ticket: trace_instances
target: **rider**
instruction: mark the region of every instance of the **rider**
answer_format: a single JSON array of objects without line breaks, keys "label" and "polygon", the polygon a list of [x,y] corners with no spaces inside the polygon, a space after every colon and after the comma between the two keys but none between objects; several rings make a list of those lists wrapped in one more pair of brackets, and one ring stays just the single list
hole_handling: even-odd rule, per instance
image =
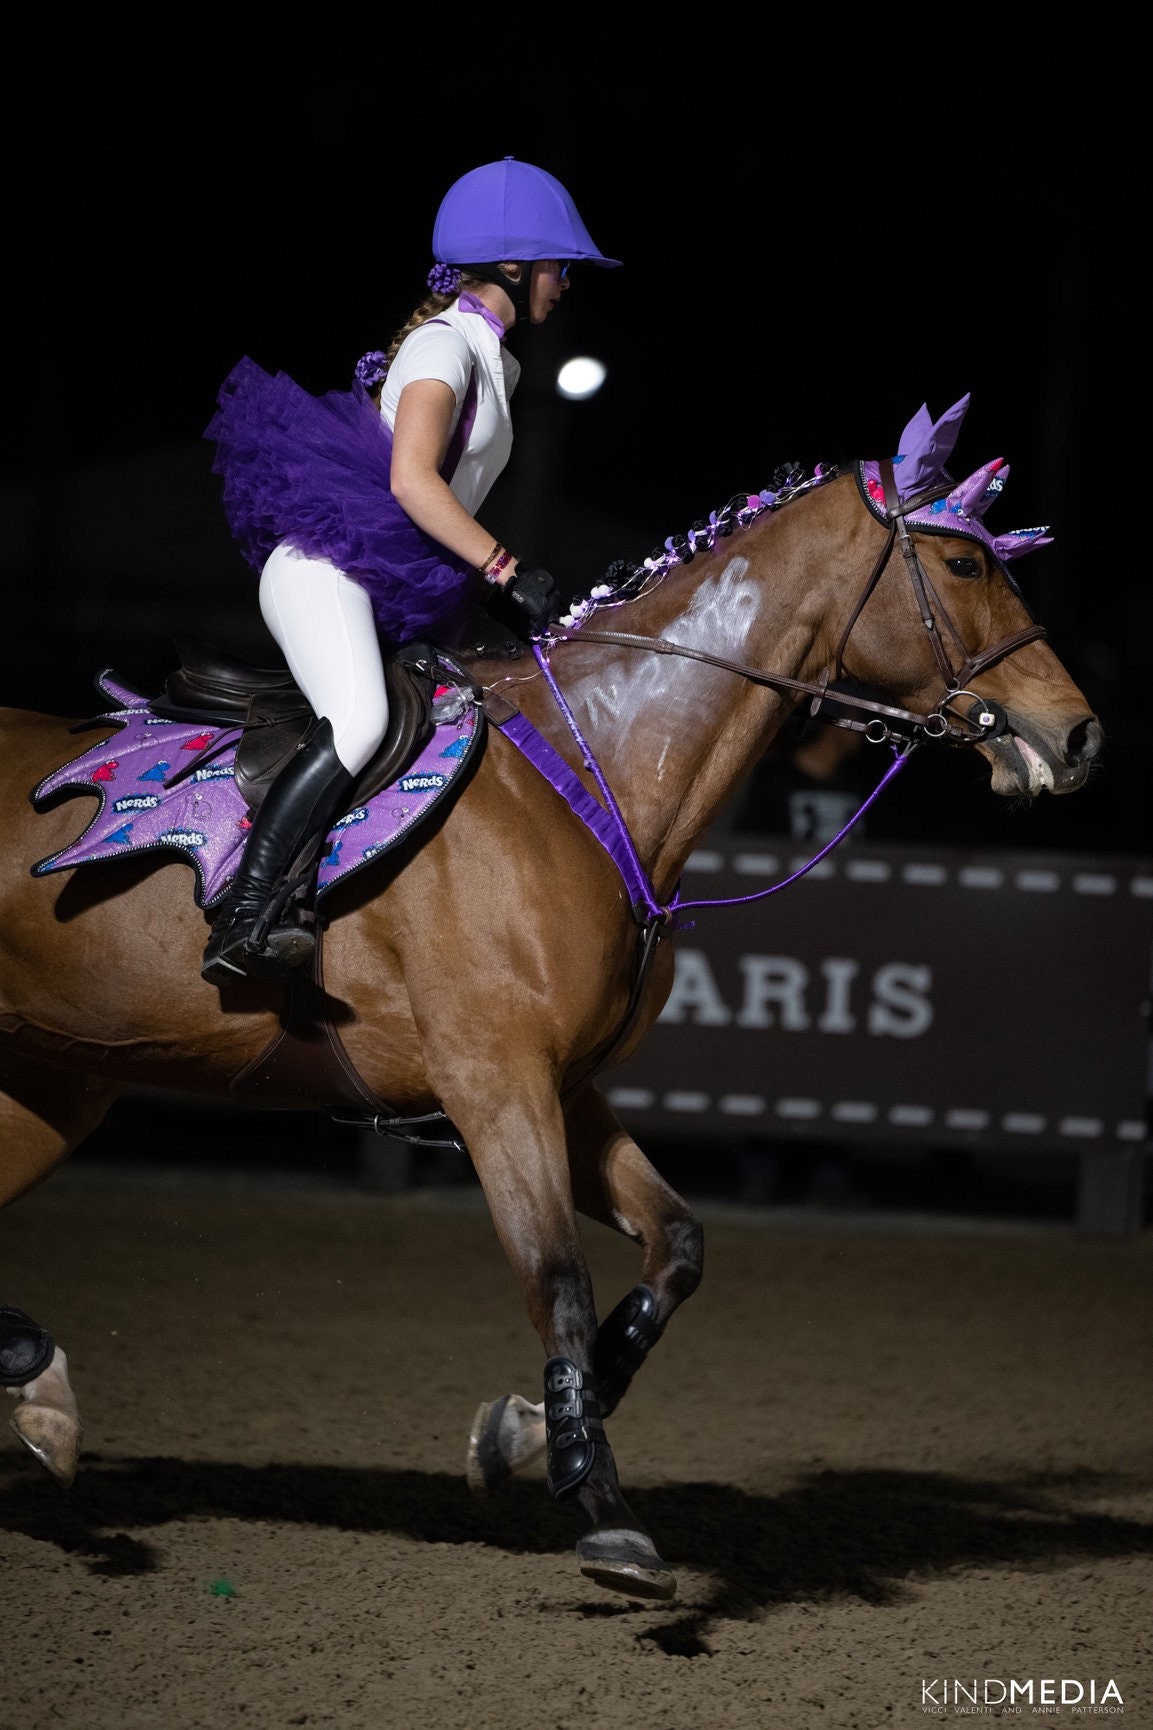
[{"label": "rider", "polygon": [[203,978],[218,984],[247,975],[277,980],[309,959],[315,942],[310,932],[294,923],[266,927],[268,903],[325,833],[385,734],[389,714],[380,644],[451,635],[475,594],[504,594],[539,630],[561,611],[555,585],[548,572],[523,566],[475,516],[507,462],[513,441],[509,401],[522,369],[504,345],[507,332],[518,323],[543,324],[568,287],[571,263],[617,266],[596,248],[563,184],[539,167],[509,157],[474,168],[449,187],[434,222],[429,290],[387,349],[362,356],[351,391],[312,397],[283,372],[272,378],[246,356],[227,377],[205,436],[218,445],[212,471],[223,475],[225,515],[247,559],[260,573],[261,614],[315,715],[315,726],[266,794],[252,822],[240,868],[217,913],[202,965]]}]

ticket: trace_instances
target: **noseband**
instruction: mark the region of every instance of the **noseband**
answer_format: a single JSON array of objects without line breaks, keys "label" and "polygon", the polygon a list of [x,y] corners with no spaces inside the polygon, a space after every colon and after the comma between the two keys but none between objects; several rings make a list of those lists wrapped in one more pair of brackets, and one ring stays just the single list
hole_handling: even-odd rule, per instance
[{"label": "noseband", "polygon": [[[885,493],[887,538],[840,638],[831,671],[816,681],[799,680],[659,638],[582,628],[574,632],[550,634],[549,642],[598,642],[687,658],[725,669],[757,684],[811,698],[810,714],[815,717],[830,698],[842,709],[863,712],[869,719],[829,718],[834,726],[863,732],[871,742],[882,743],[895,738],[918,741],[924,738],[962,746],[1004,733],[1008,720],[1002,708],[965,688],[968,680],[1026,644],[1046,636],[1045,628],[1036,622],[976,653],[970,653],[920,561],[905,516],[948,494],[951,482],[901,504],[895,483],[892,459],[883,459],[879,465]],[[923,714],[839,689],[845,678],[844,657],[853,629],[881,577],[897,539],[909,574],[922,623],[926,630],[946,689],[933,710]],[[959,661],[955,664],[938,621],[938,614]],[[973,700],[962,714],[952,707],[964,696]],[[838,682],[838,688],[830,689],[831,678]]]}]

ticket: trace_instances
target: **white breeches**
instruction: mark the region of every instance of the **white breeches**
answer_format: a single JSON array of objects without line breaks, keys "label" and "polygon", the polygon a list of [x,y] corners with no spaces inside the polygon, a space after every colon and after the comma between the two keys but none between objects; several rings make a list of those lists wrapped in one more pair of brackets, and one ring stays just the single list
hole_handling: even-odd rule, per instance
[{"label": "white breeches", "polygon": [[337,756],[349,772],[356,775],[374,755],[384,736],[388,719],[388,701],[377,629],[368,593],[326,560],[309,558],[285,543],[273,550],[262,571],[259,594],[262,615],[285,658],[292,675],[319,718],[330,721]]}]

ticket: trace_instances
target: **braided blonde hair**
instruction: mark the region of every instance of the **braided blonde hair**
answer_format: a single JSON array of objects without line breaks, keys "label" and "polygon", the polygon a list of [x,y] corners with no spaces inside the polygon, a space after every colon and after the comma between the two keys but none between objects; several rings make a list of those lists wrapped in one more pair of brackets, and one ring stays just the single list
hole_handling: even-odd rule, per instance
[{"label": "braided blonde hair", "polygon": [[386,350],[372,352],[362,357],[357,368],[357,376],[365,383],[365,376],[362,370],[368,363],[372,363],[366,388],[371,399],[378,403],[387,372],[404,340],[427,321],[440,315],[455,301],[463,290],[479,286],[483,279],[462,272],[458,287],[449,292],[430,291],[411,313],[405,324],[396,330]]}]

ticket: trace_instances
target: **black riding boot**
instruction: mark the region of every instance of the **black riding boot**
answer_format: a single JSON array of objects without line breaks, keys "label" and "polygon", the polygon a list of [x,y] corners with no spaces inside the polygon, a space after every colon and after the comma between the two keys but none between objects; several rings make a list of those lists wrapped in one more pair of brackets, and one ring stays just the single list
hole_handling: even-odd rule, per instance
[{"label": "black riding boot", "polygon": [[331,723],[324,719],[274,780],[256,813],[238,873],[218,911],[204,955],[202,977],[220,985],[247,975],[264,980],[278,980],[309,960],[316,946],[312,932],[298,925],[277,925],[284,908],[269,905],[309,863],[307,849],[315,853],[355,780],[335,753]]}]

